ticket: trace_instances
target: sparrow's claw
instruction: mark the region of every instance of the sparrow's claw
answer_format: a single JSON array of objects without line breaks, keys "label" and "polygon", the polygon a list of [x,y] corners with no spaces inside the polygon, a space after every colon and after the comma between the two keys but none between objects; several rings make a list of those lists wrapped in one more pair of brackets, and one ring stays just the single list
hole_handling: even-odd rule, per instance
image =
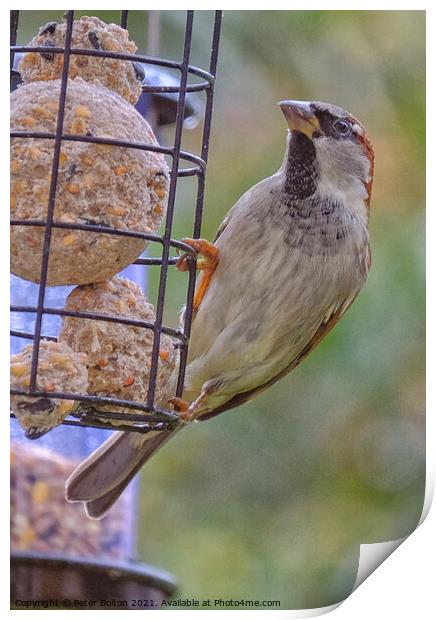
[{"label": "sparrow's claw", "polygon": [[187,253],[183,253],[178,259],[176,263],[176,269],[179,271],[184,272],[188,271],[188,260],[191,255]]},{"label": "sparrow's claw", "polygon": [[178,397],[174,397],[168,400],[168,404],[176,408],[175,412],[182,421],[182,422],[186,423],[190,421],[193,415],[190,412],[190,406],[188,402]]},{"label": "sparrow's claw", "polygon": [[[218,264],[218,250],[215,245],[204,239],[199,239],[183,238],[181,241],[191,247],[201,256],[197,258],[196,268],[202,271],[202,276],[198,283],[194,298],[193,307],[194,312],[197,311],[210,283],[211,278]],[[180,271],[188,271],[188,254],[183,254],[176,263],[176,268]]]},{"label": "sparrow's claw", "polygon": [[223,385],[222,380],[218,379],[212,379],[203,384],[201,391],[197,398],[190,403],[178,397],[174,397],[168,400],[169,404],[177,408],[176,412],[180,419],[186,424],[197,418],[200,412],[201,408],[210,396],[216,393]]}]

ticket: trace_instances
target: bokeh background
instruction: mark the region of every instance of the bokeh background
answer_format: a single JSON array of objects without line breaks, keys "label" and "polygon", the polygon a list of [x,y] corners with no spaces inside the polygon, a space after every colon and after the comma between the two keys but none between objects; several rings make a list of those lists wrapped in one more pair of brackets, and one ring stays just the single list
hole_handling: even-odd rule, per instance
[{"label": "bokeh background", "polygon": [[[180,580],[180,597],[280,600],[282,609],[326,606],[347,597],[355,582],[360,544],[395,539],[409,534],[418,523],[423,503],[425,479],[424,396],[425,17],[424,11],[227,11],[224,17],[207,182],[203,235],[210,239],[227,211],[247,188],[276,171],[283,157],[286,127],[276,102],[284,98],[326,100],[344,107],[362,120],[371,135],[377,155],[370,225],[373,263],[367,286],[338,326],[298,369],[252,402],[178,435],[142,472],[138,551],[142,560],[172,571]],[[162,11],[159,56],[181,59],[185,12]],[[196,12],[191,63],[207,68],[213,15],[208,10]],[[179,182],[174,236],[190,234],[195,184],[189,177]],[[183,300],[185,280],[172,269],[165,321],[174,325]],[[41,23],[61,17],[61,12],[22,12],[20,42],[26,43]],[[147,12],[132,11],[128,29],[142,52],[147,51]],[[199,128],[185,132],[184,149],[198,153],[202,133]],[[152,301],[156,292],[157,272],[149,272],[149,294]],[[118,12],[104,11],[95,13],[106,21],[120,21]],[[162,142],[172,142],[171,127],[162,137]]]}]

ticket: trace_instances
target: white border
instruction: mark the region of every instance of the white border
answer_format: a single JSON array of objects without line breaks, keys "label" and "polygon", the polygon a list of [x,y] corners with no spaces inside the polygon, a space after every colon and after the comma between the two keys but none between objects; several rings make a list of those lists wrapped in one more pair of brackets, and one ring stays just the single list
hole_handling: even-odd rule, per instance
[{"label": "white border", "polygon": [[[434,609],[433,585],[436,521],[436,511],[433,507],[424,523],[341,605],[333,611],[331,617],[337,619],[367,619],[370,614],[379,617],[400,618],[429,618]],[[435,10],[420,2],[378,2],[368,1],[351,7],[349,2],[324,3],[307,0],[303,3],[278,1],[270,3],[268,7],[258,2],[219,2],[220,6],[203,0],[202,2],[191,2],[182,6],[175,2],[160,2],[158,8],[168,10],[200,9],[207,10],[219,8],[230,10],[343,10],[427,10],[428,30],[428,130],[428,158],[427,162],[428,184],[428,235],[436,229],[436,203],[433,179],[435,175],[436,165],[432,140],[436,140],[435,125],[435,77],[434,66],[436,26]],[[427,509],[434,489],[435,456],[434,389],[431,383],[428,388],[427,485]],[[434,274],[429,272],[428,310],[428,377],[436,377],[434,358],[436,309],[435,302]],[[6,508],[9,502],[8,443],[7,433],[2,433],[0,439],[4,470],[0,480],[0,492]],[[17,2],[13,4],[8,1],[6,8],[1,9],[0,36],[6,47],[9,39],[9,13],[10,8],[35,9],[35,4],[28,2]],[[4,563],[1,582],[1,609],[9,612],[8,553],[4,552],[2,556]],[[8,219],[7,210],[4,205],[1,211],[0,240],[4,265],[8,244]],[[285,618],[301,618],[321,612],[329,612],[328,608],[323,610],[309,610],[305,612],[279,611],[259,611],[263,618],[267,614]],[[0,329],[3,343],[8,343],[7,329],[9,316],[7,293],[2,296]],[[0,347],[2,367],[0,375],[2,394],[8,394],[7,378],[8,370],[8,347]],[[2,107],[1,144],[7,145],[9,140],[6,109],[8,98],[6,91],[0,101]],[[8,510],[2,510],[1,517],[2,548],[8,550]],[[8,199],[8,169],[7,160],[1,167],[1,185],[4,204]],[[174,617],[174,613],[187,619],[192,617],[192,610],[151,612],[150,619],[158,612],[159,618]],[[119,3],[98,0],[92,3],[92,9],[119,9]],[[3,50],[1,66],[3,88],[8,82],[7,51]],[[436,244],[430,242],[427,247],[427,265],[436,265]],[[3,268],[0,272],[0,290],[8,291],[8,273]],[[59,10],[58,3],[44,2],[39,5],[38,10]],[[237,618],[252,617],[253,611],[228,611],[226,616],[237,614]],[[216,619],[223,612],[199,610],[195,616],[200,618],[213,613]],[[139,10],[144,8],[144,3],[132,2],[128,8]],[[88,3],[79,3],[76,9],[88,8]],[[34,611],[38,615],[46,612]]]}]

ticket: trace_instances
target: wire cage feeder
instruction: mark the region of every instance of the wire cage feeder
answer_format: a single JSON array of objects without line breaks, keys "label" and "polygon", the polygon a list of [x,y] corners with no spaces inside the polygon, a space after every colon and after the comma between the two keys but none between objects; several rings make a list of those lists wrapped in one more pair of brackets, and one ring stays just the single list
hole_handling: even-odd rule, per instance
[{"label": "wire cage feeder", "polygon": [[[66,28],[64,47],[50,47],[50,54],[63,54],[58,114],[55,133],[32,131],[11,131],[11,138],[15,140],[40,139],[53,140],[53,156],[46,218],[42,220],[11,220],[11,226],[45,227],[40,278],[34,305],[12,303],[11,311],[15,316],[29,317],[34,316],[33,330],[11,329],[11,336],[21,342],[33,342],[33,348],[29,388],[25,390],[13,389],[11,394],[37,398],[47,397],[79,401],[80,406],[61,423],[69,427],[122,430],[138,433],[169,429],[180,423],[178,413],[158,406],[155,397],[161,334],[167,334],[176,341],[179,352],[178,378],[175,396],[182,396],[192,316],[196,273],[196,253],[191,247],[173,237],[173,224],[178,183],[189,177],[196,178],[196,192],[191,229],[185,231],[186,236],[196,238],[200,237],[216,71],[221,23],[221,11],[214,11],[210,58],[207,70],[191,65],[190,59],[194,22],[194,11],[186,11],[182,60],[170,60],[153,56],[71,47],[75,11],[67,11],[64,17]],[[169,158],[170,178],[167,209],[162,235],[89,224],[57,222],[55,206],[61,145],[67,141],[84,142],[161,153]],[[133,263],[146,272],[148,268],[159,269],[155,323],[94,312],[69,311],[50,305],[47,284],[52,231],[59,228],[141,239],[161,247],[160,257],[141,256]],[[37,375],[41,340],[56,340],[55,335],[43,333],[45,316],[81,318],[135,326],[153,332],[150,374],[146,403],[103,396],[65,392],[45,392],[38,389]],[[159,146],[132,141],[65,133],[64,120],[70,58],[79,55],[131,61],[145,68],[177,71],[178,80],[143,80],[141,96],[172,97],[173,119],[167,105],[162,105],[161,123],[175,122],[173,143],[168,146]],[[188,255],[188,275],[186,289],[186,309],[182,326],[178,328],[165,325],[163,320],[168,287],[167,280],[169,269],[174,267],[180,251]],[[175,589],[170,579],[154,574],[150,584],[150,574],[140,565],[124,564],[117,562],[118,582],[126,583],[135,592],[143,592],[145,586],[169,594]],[[194,113],[189,99],[191,93],[197,93],[205,99],[200,153],[196,154],[181,149],[185,118]],[[11,11],[11,89],[15,88],[20,79],[14,59],[18,55],[30,50],[37,53],[47,52],[47,47],[29,47],[16,44],[19,27],[19,11]],[[99,575],[99,593],[110,592],[113,587],[113,567],[94,561],[81,561],[79,573],[90,575],[91,582],[95,583],[94,573]],[[37,571],[41,569],[34,556],[17,551],[14,555],[17,583],[27,581],[17,577],[20,571]],[[51,558],[50,571],[71,571],[72,564],[63,557]],[[122,28],[129,29],[129,11],[121,11],[119,23]],[[140,576],[147,573],[147,582]],[[23,593],[17,586],[14,593]]]}]

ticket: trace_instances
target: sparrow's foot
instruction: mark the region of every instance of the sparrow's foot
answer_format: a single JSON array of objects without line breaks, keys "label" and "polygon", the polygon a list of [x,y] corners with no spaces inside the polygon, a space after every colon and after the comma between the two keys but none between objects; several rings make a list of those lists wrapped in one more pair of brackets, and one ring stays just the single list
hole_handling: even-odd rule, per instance
[{"label": "sparrow's foot", "polygon": [[221,388],[223,384],[222,380],[218,378],[210,380],[203,384],[201,391],[198,397],[190,403],[189,407],[185,414],[188,420],[189,421],[194,420],[201,415],[201,410],[207,401],[208,398],[217,392]]},{"label": "sparrow's foot", "polygon": [[[197,258],[196,268],[202,271],[202,276],[197,286],[194,299],[193,306],[194,312],[197,311],[206,292],[213,274],[218,264],[218,250],[215,245],[204,239],[196,239],[184,238],[180,240],[191,247],[201,256]],[[188,271],[188,254],[183,254],[176,264],[176,268],[180,271]]]},{"label": "sparrow's foot", "polygon": [[197,418],[202,407],[209,397],[217,392],[222,387],[223,383],[220,378],[210,380],[203,384],[201,391],[197,398],[190,403],[178,397],[174,397],[168,400],[168,403],[172,406],[178,408],[177,414],[185,424]]}]

